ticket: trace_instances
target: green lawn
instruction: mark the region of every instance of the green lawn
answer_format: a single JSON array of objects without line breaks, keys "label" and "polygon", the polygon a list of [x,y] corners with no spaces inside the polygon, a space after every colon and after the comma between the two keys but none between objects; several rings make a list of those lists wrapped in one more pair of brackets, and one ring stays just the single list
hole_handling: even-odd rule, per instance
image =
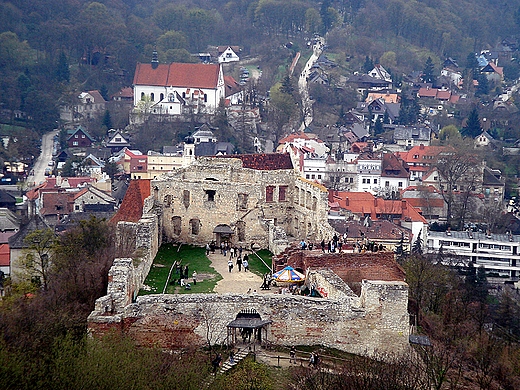
[{"label": "green lawn", "polygon": [[[160,294],[164,292],[168,294],[201,293],[212,293],[216,284],[223,277],[217,273],[206,256],[204,248],[185,245],[181,245],[180,250],[178,245],[166,244],[161,246],[152,265],[144,284],[145,288],[140,290],[139,295]],[[257,252],[267,266],[253,254],[249,253],[249,265],[251,271],[261,276],[270,271],[272,253],[267,250],[261,250]],[[170,270],[175,262],[179,262],[183,267],[188,265],[189,271],[189,277],[188,281],[191,286],[191,290],[187,290],[178,284],[179,276],[176,272],[175,266],[171,272],[170,279],[166,289],[164,289]],[[194,286],[192,278],[193,271],[197,271],[197,284]]]},{"label": "green lawn", "polygon": [[[163,293],[167,278],[171,268],[175,261],[179,261],[183,267],[188,265],[189,271],[189,278],[188,280],[191,285],[191,290],[186,290],[176,283],[172,283],[173,279],[179,280],[179,276],[174,268],[171,273],[170,280],[166,289],[165,293],[171,294],[176,293],[208,293],[212,292],[216,284],[222,277],[211,267],[209,259],[206,257],[204,248],[195,247],[183,244],[179,250],[178,245],[166,244],[161,246],[155,258],[149,273],[145,281],[145,286],[150,287],[145,289],[140,289],[139,295],[156,294]],[[194,270],[198,274],[196,286],[193,284],[192,275]]]},{"label": "green lawn", "polygon": [[[249,267],[251,271],[261,276],[267,272],[271,272],[270,268],[266,267],[262,261],[257,257],[253,254],[248,254],[249,261]],[[269,267],[271,267],[272,261],[272,253],[269,251],[264,249],[257,252],[257,253]]]}]

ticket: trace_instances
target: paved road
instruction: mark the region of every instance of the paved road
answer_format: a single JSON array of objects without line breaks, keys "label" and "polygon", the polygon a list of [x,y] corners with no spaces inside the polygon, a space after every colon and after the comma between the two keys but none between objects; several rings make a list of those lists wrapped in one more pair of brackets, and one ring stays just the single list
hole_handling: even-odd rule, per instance
[{"label": "paved road", "polygon": [[54,136],[58,134],[58,130],[45,134],[42,138],[41,153],[35,163],[32,171],[33,174],[28,176],[27,180],[28,188],[39,184],[45,180],[45,170],[48,166],[48,162],[52,161],[53,141]]},{"label": "paved road", "polygon": [[317,60],[322,53],[325,42],[324,38],[320,38],[313,46],[313,53],[307,62],[300,76],[298,83],[300,93],[302,100],[302,106],[304,119],[299,129],[300,132],[310,125],[313,120],[312,104],[314,103],[309,99],[308,84],[307,79],[311,72],[311,68]]}]

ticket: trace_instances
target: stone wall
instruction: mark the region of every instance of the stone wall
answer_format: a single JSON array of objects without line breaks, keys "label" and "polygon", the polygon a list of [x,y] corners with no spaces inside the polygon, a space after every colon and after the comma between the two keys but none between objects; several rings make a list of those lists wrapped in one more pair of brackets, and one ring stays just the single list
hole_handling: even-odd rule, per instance
[{"label": "stone wall", "polygon": [[[211,344],[227,344],[227,324],[232,321],[241,310],[255,309],[263,319],[273,321],[267,326],[266,341],[280,345],[322,345],[357,354],[401,353],[407,350],[409,333],[407,307],[408,295],[408,285],[403,282],[364,281],[360,298],[348,290],[348,286],[339,287],[344,291],[333,291],[335,282],[331,282],[328,298],[315,298],[300,296],[273,294],[238,295],[228,294],[151,295],[138,297],[136,302],[126,306],[121,314],[113,315],[104,311],[93,312],[89,318],[89,331],[95,335],[102,335],[111,329],[122,330],[142,345],[154,345],[168,349],[208,345],[208,339]],[[315,279],[328,279],[331,275],[327,273],[321,276],[314,275]]]},{"label": "stone wall", "polygon": [[161,219],[163,234],[166,241],[182,242],[198,245],[204,245],[211,240],[220,240],[214,231],[217,226],[226,224],[233,232],[229,238],[233,244],[249,247],[253,243],[265,248],[269,245],[269,229],[266,222],[270,222],[298,240],[305,238],[320,240],[326,235],[333,236],[333,231],[327,221],[327,192],[324,187],[300,178],[293,169],[264,170],[244,168],[241,160],[233,158],[200,158],[189,167],[170,172],[153,181],[155,203],[162,208]]}]

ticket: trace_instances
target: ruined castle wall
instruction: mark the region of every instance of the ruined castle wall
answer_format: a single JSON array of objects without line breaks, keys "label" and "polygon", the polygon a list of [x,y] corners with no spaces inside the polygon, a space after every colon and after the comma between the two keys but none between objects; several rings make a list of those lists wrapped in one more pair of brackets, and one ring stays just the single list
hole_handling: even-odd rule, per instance
[{"label": "ruined castle wall", "polygon": [[[290,169],[265,171],[243,168],[241,160],[210,158],[202,158],[189,167],[170,172],[153,181],[155,201],[162,206],[162,227],[166,240],[202,245],[217,238],[214,232],[215,226],[223,224],[228,225],[234,232],[232,239],[234,243],[249,246],[252,242],[266,248],[269,243],[269,231],[265,221],[270,221],[290,234],[305,237],[310,234],[317,237],[323,230],[322,224],[328,226],[326,211],[326,192],[320,187],[309,182],[299,180],[295,171]],[[307,200],[303,207],[298,202],[300,196],[305,196]]]},{"label": "ruined castle wall", "polygon": [[[212,344],[224,344],[227,340],[227,324],[232,321],[241,310],[254,309],[258,312],[263,320],[272,320],[271,324],[267,326],[267,340],[272,343],[283,345],[323,345],[340,349],[351,353],[372,355],[377,352],[403,352],[408,346],[408,318],[405,314],[407,305],[407,284],[400,282],[366,282],[361,299],[344,295],[339,300],[275,294],[243,295],[192,294],[188,295],[150,295],[138,298],[137,302],[126,307],[120,323],[103,321],[104,315],[90,318],[89,329],[96,334],[101,334],[111,327],[124,328],[126,333],[142,345],[157,345],[164,348],[192,347],[206,345],[208,338]],[[110,315],[106,320],[111,321]]]}]

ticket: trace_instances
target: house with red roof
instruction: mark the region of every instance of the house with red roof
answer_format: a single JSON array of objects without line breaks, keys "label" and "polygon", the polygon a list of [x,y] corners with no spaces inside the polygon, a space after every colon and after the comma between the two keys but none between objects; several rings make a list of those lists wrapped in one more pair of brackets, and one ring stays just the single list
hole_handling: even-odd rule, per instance
[{"label": "house with red roof", "polygon": [[133,82],[134,94],[134,110],[138,113],[170,115],[180,115],[193,112],[213,114],[225,97],[225,84],[221,64],[181,63],[159,64],[156,51],[152,63],[137,63]]},{"label": "house with red roof", "polygon": [[367,221],[386,220],[391,221],[400,226],[410,230],[412,234],[412,243],[421,235],[423,242],[425,242],[427,227],[427,222],[417,209],[410,204],[407,200],[392,200],[379,198],[367,192],[361,193],[329,190],[328,200],[330,205],[332,203],[337,203],[337,207],[356,219],[362,221]]},{"label": "house with red roof", "polygon": [[447,209],[446,204],[442,195],[437,188],[431,185],[423,185],[419,186],[411,186],[403,190],[400,198],[407,201],[411,205],[420,211],[421,215],[428,220],[437,220],[446,218]]},{"label": "house with red roof", "polygon": [[396,155],[406,162],[409,168],[411,181],[418,180],[422,180],[423,175],[427,173],[437,162],[438,157],[441,152],[446,151],[448,147],[444,146],[426,146],[422,144],[412,147],[409,151],[403,152],[396,152]]}]

